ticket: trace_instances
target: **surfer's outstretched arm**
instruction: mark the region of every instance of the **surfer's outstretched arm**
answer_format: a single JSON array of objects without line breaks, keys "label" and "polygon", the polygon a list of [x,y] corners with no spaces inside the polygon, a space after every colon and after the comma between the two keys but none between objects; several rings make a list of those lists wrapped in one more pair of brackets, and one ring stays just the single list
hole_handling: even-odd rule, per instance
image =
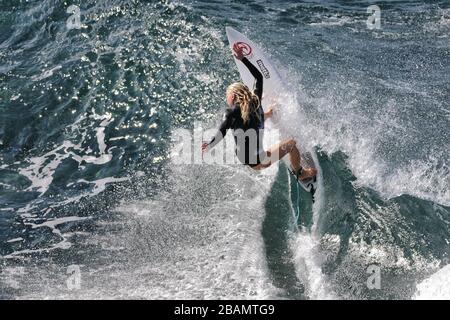
[{"label": "surfer's outstretched arm", "polygon": [[272,117],[273,115],[273,107],[269,107],[267,111],[265,112],[264,113],[264,119],[268,119]]},{"label": "surfer's outstretched arm", "polygon": [[211,139],[209,143],[203,143],[202,148],[203,151],[210,150],[224,138],[226,134],[228,129],[230,128],[232,119],[232,110],[228,109],[227,109],[224,115],[224,119],[220,125],[218,130],[214,137]]}]

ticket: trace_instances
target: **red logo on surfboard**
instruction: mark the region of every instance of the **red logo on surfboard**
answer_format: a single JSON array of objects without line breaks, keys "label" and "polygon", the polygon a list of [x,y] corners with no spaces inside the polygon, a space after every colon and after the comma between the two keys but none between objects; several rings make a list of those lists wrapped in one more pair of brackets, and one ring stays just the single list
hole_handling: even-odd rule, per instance
[{"label": "red logo on surfboard", "polygon": [[251,46],[244,42],[237,42],[236,44],[238,47],[243,49],[243,53],[245,57],[251,58],[252,56],[252,50]]}]

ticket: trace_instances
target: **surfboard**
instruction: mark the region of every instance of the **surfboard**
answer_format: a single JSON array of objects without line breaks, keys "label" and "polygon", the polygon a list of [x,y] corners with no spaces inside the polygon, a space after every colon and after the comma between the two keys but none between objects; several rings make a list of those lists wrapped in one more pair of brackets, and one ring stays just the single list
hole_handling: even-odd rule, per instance
[{"label": "surfboard", "polygon": [[[243,34],[230,27],[226,27],[226,32],[231,50],[236,42],[241,48],[242,46],[244,54],[248,60],[260,70],[264,78],[263,91],[262,107],[266,110],[271,102],[283,99],[283,92],[285,92],[287,87],[282,77],[260,48]],[[255,80],[249,71],[242,62],[234,58],[240,74],[242,82],[250,88],[253,88]],[[310,179],[300,181],[296,179],[299,185],[306,191],[310,193],[313,199],[318,186],[317,176]],[[301,154],[301,165],[304,167],[312,167],[317,169],[314,159],[312,155],[313,150],[304,150]],[[273,127],[282,130],[283,126],[282,120]],[[287,156],[283,158],[290,169],[291,167]]]}]

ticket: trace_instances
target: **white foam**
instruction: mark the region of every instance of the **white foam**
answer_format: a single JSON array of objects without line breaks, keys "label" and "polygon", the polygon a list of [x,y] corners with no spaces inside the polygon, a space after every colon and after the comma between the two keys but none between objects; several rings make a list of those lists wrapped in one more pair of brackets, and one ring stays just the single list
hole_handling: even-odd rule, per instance
[{"label": "white foam", "polygon": [[322,264],[324,259],[321,256],[319,247],[320,241],[317,230],[317,223],[322,207],[324,194],[323,189],[322,172],[316,155],[313,151],[316,142],[308,137],[310,133],[306,130],[305,117],[302,113],[299,107],[299,101],[292,93],[293,91],[288,87],[283,87],[284,92],[279,92],[282,98],[277,101],[276,112],[274,116],[274,120],[276,127],[280,128],[282,138],[292,137],[296,140],[301,152],[310,151],[314,161],[318,170],[318,189],[315,195],[315,203],[313,206],[313,224],[310,231],[304,230],[298,230],[290,244],[291,249],[294,255],[294,262],[296,269],[296,274],[305,286],[307,296],[311,299],[337,299],[333,291],[326,276],[322,271]]},{"label": "white foam", "polygon": [[416,300],[450,300],[450,265],[448,265],[443,268],[418,284],[414,298]]},{"label": "white foam", "polygon": [[40,224],[29,223],[25,222],[25,224],[32,225],[30,226],[34,229],[43,227],[47,227],[51,229],[53,233],[60,235],[62,235],[60,231],[56,228],[58,225],[63,224],[69,222],[81,221],[91,218],[89,217],[85,217],[72,216],[68,217],[57,218],[49,220],[48,220]]},{"label": "white foam", "polygon": [[57,71],[59,70],[63,67],[60,65],[58,65],[52,68],[47,70],[43,70],[41,74],[40,75],[36,75],[30,78],[34,81],[40,81],[47,78],[52,76],[56,70]]},{"label": "white foam", "polygon": [[[10,189],[8,190],[13,190],[16,189],[12,186],[8,184],[2,183],[0,183],[0,187],[1,187],[7,190]],[[2,210],[1,208],[0,210]]]},{"label": "white foam", "polygon": [[[395,104],[388,105],[372,120],[356,111],[358,107],[355,102],[347,102],[332,101],[326,98],[312,99],[302,95],[302,99],[317,107],[317,114],[312,118],[304,115],[299,121],[303,134],[311,144],[320,146],[328,155],[340,151],[348,157],[346,161],[348,166],[357,179],[356,184],[376,190],[385,198],[390,198],[405,194],[436,202],[445,205],[450,205],[450,167],[439,163],[445,156],[440,150],[434,154],[430,154],[426,160],[416,160],[412,159],[409,163],[402,166],[396,166],[388,162],[383,155],[378,154],[379,143],[384,141],[385,135],[394,129],[397,137],[403,136],[397,132],[401,132],[406,136],[412,133],[417,134],[417,128],[406,127],[399,123]],[[447,146],[443,145],[441,150],[448,150]]]},{"label": "white foam", "polygon": [[[320,239],[318,227],[319,216],[324,203],[323,180],[322,173],[319,167],[318,178],[319,182],[318,189],[315,195],[315,202],[312,208],[313,214],[311,230],[301,229],[297,228],[297,232],[293,237],[290,243],[291,250],[293,251],[297,277],[304,283],[307,295],[309,299],[318,300],[334,300],[338,298],[333,289],[327,276],[322,271],[322,266],[326,259],[320,247]],[[318,159],[313,154],[314,161],[318,164]]]},{"label": "white foam", "polygon": [[87,194],[82,195],[86,196],[88,195],[91,197],[99,194],[105,190],[107,184],[121,182],[128,181],[132,178],[130,177],[115,178],[113,177],[109,177],[100,179],[90,181],[83,179],[79,179],[76,183],[81,183],[94,184],[94,187],[92,191]]},{"label": "white foam", "polygon": [[291,246],[294,252],[294,260],[296,268],[296,273],[298,277],[305,284],[307,297],[314,300],[333,300],[338,298],[333,292],[332,288],[328,283],[327,277],[323,273],[321,267],[325,259],[320,254],[320,240],[306,231],[300,231],[292,242]]},{"label": "white foam", "polygon": [[[170,171],[167,191],[162,190],[152,199],[137,201],[125,201],[118,207],[116,216],[121,227],[118,234],[98,233],[89,235],[86,243],[101,246],[105,254],[112,254],[111,263],[104,267],[81,268],[81,291],[56,290],[54,286],[35,283],[37,288],[23,298],[91,298],[188,299],[267,299],[280,292],[272,284],[269,278],[261,229],[265,213],[264,205],[266,196],[271,189],[271,181],[276,173],[276,165],[273,169],[273,176],[260,175],[241,166],[210,165],[200,166],[169,166]],[[124,264],[114,262],[117,255],[128,262]]]},{"label": "white foam", "polygon": [[440,19],[436,22],[428,22],[424,24],[423,29],[426,33],[433,32],[438,32],[442,34],[438,37],[441,38],[448,38],[448,32],[447,32],[450,28],[450,9],[441,9],[437,12],[441,14]]},{"label": "white foam", "polygon": [[405,252],[399,247],[388,243],[388,242],[379,244],[375,243],[368,244],[364,241],[357,239],[359,235],[354,235],[349,239],[348,256],[352,256],[352,259],[359,261],[364,261],[367,265],[372,263],[381,265],[384,268],[390,268],[400,270],[404,272],[409,271],[420,272],[420,271],[424,272],[436,267],[440,263],[436,260],[430,260],[413,250],[409,256],[405,256]]},{"label": "white foam", "polygon": [[343,26],[349,24],[354,24],[359,22],[357,21],[356,21],[350,17],[346,16],[340,16],[336,15],[325,17],[323,15],[318,17],[321,21],[319,22],[314,22],[309,24],[309,25],[314,26],[333,26],[331,27],[339,26]]},{"label": "white foam", "polygon": [[[58,226],[65,223],[82,221],[87,219],[91,219],[93,217],[83,217],[72,216],[68,217],[65,217],[48,220],[40,224],[35,224],[29,220],[23,223],[26,225],[30,225],[34,229],[44,227],[50,228],[54,234],[56,234],[62,238],[57,244],[53,244],[48,247],[36,249],[27,249],[15,251],[9,254],[4,256],[0,256],[0,258],[5,259],[14,259],[22,257],[26,255],[40,253],[44,252],[47,253],[54,250],[59,249],[66,249],[70,248],[73,244],[68,240],[73,234],[68,233],[66,234],[62,233],[57,227]],[[23,241],[22,237],[8,241],[10,242]]]},{"label": "white foam", "polygon": [[60,146],[47,153],[42,156],[38,157],[33,157],[27,160],[31,163],[28,167],[19,169],[19,174],[20,174],[28,178],[31,182],[31,185],[25,190],[36,190],[42,194],[46,192],[53,180],[53,175],[57,167],[58,167],[62,160],[66,159],[68,155],[65,150],[68,146],[73,145],[67,141]]},{"label": "white foam", "polygon": [[[66,139],[62,144],[40,156],[28,158],[29,165],[24,168],[19,168],[18,173],[30,179],[31,185],[25,190],[30,191],[37,191],[42,195],[48,190],[53,180],[53,175],[58,167],[64,159],[72,158],[81,164],[83,162],[100,165],[108,163],[112,160],[112,155],[106,151],[107,147],[104,131],[107,126],[112,120],[111,115],[107,114],[100,116],[94,113],[92,118],[96,120],[103,120],[96,129],[96,136],[99,150],[99,154],[94,156],[88,154],[81,156],[77,153],[86,151],[81,147],[86,136],[86,130],[83,130],[81,141],[76,144]],[[82,120],[82,116],[78,121],[71,125],[72,130],[78,130],[77,125]]]},{"label": "white foam", "polygon": [[[271,167],[271,174],[258,174],[242,166],[212,165],[169,165],[170,188],[167,192],[162,191],[151,200],[132,202],[126,201],[117,208],[118,215],[123,216],[125,224],[130,225],[129,229],[125,227],[121,239],[108,237],[95,240],[113,251],[122,250],[121,255],[125,254],[130,262],[142,258],[133,254],[144,250],[148,256],[149,262],[132,263],[133,271],[125,273],[121,270],[100,272],[97,281],[106,281],[92,290],[83,290],[83,297],[113,297],[175,299],[197,298],[202,299],[263,299],[273,296],[278,290],[274,288],[268,276],[263,239],[261,235],[262,222],[265,215],[264,202],[277,171],[277,166]],[[112,276],[119,284],[112,294],[109,280]],[[143,228],[147,231],[139,237],[136,233],[136,228]],[[143,237],[148,237],[149,244]]]}]

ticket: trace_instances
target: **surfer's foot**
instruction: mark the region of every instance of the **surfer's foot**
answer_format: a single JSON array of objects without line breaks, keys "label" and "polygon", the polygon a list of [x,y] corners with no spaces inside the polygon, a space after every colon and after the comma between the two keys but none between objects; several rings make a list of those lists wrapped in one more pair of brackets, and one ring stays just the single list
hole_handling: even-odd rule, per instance
[{"label": "surfer's foot", "polygon": [[317,175],[317,170],[314,168],[304,168],[300,167],[296,174],[298,180],[302,181],[307,179],[312,178]]}]

